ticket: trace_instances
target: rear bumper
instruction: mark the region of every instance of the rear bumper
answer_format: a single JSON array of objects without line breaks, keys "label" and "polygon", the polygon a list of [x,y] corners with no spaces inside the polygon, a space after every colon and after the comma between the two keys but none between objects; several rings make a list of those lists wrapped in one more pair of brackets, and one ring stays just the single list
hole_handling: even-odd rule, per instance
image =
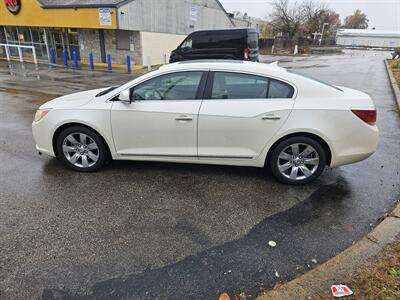
[{"label": "rear bumper", "polygon": [[332,156],[331,167],[335,167],[349,164],[358,162],[366,159],[375,153],[377,149],[379,140],[379,131],[376,126],[364,125],[370,127],[366,130],[358,131],[358,135],[354,137],[343,140],[335,144],[336,148]]}]

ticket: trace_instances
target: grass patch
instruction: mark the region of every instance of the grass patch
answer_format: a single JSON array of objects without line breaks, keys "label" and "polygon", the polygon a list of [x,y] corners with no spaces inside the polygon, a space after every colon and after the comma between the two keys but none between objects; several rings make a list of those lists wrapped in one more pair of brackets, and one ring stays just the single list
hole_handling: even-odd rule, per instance
[{"label": "grass patch", "polygon": [[[354,293],[353,296],[342,298],[348,300],[374,299],[379,300],[396,300],[400,299],[400,242],[399,240],[394,243],[385,249],[381,255],[367,262],[366,266],[356,273],[350,274],[348,282],[343,283],[350,287]],[[325,294],[320,294],[317,298],[312,297],[312,299],[334,299],[328,290]]]},{"label": "grass patch", "polygon": [[390,67],[395,78],[397,82],[399,87],[400,87],[400,59],[395,59],[397,60],[388,60],[389,64]]}]

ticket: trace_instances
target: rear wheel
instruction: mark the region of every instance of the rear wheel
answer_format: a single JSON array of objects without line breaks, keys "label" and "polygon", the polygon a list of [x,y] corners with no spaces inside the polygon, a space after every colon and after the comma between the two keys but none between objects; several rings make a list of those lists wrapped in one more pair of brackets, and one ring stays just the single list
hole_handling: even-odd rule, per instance
[{"label": "rear wheel", "polygon": [[57,140],[57,146],[58,158],[67,166],[74,170],[84,172],[92,172],[97,170],[104,165],[106,154],[106,147],[101,137],[94,131],[84,127],[78,126],[73,126],[62,131]]},{"label": "rear wheel", "polygon": [[272,173],[276,179],[286,184],[299,185],[307,183],[315,179],[320,176],[324,169],[326,164],[326,154],[320,143],[313,139],[308,137],[300,137],[295,137],[289,138],[281,142],[274,148],[269,161],[269,166]]}]

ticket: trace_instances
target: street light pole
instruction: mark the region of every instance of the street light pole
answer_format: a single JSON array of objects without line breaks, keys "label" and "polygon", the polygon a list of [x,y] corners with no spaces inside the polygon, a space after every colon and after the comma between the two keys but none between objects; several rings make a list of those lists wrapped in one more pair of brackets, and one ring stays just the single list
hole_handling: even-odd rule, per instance
[{"label": "street light pole", "polygon": [[329,26],[329,23],[324,23],[323,26],[320,39],[319,42],[319,46],[321,46],[322,42],[322,40],[324,32],[325,26]]}]

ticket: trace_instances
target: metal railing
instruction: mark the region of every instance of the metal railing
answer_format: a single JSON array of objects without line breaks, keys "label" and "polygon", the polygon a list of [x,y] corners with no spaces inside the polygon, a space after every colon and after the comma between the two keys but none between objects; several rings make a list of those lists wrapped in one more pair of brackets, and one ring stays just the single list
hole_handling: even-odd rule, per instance
[{"label": "metal railing", "polygon": [[7,59],[7,61],[11,61],[10,47],[11,48],[17,48],[20,62],[24,63],[24,59],[22,49],[30,49],[32,50],[33,60],[34,64],[38,64],[36,52],[36,50],[34,46],[21,45],[7,44],[0,44],[0,47],[4,47]]}]

